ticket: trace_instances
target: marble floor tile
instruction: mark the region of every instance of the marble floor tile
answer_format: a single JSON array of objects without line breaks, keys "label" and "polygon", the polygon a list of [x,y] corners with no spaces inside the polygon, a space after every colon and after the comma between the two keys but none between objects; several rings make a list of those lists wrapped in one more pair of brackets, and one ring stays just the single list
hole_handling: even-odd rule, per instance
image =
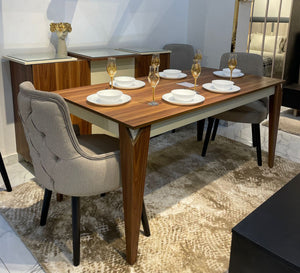
[{"label": "marble floor tile", "polygon": [[9,273],[9,272],[7,268],[3,262],[2,261],[0,257],[0,273]]},{"label": "marble floor tile", "polygon": [[30,251],[28,250],[20,239],[10,227],[0,214],[0,243],[1,247],[0,250],[0,254],[1,260],[10,273],[27,272],[44,272],[35,259],[32,255]]},{"label": "marble floor tile", "polygon": [[[34,178],[32,166],[28,163],[24,162],[18,163],[20,162],[18,162],[11,164],[7,164],[5,163],[6,170],[12,187],[14,187],[29,181],[30,180]],[[2,190],[6,190],[4,183],[1,176],[0,177],[0,191]]]}]

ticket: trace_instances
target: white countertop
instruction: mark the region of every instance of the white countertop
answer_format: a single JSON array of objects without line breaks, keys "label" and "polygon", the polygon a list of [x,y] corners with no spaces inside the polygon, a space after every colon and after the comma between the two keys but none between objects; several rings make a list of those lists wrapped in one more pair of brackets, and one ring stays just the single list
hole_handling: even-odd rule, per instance
[{"label": "white countertop", "polygon": [[136,54],[144,55],[155,54],[171,53],[171,51],[170,50],[160,49],[138,48],[119,48],[118,50],[126,52],[130,52]]},{"label": "white countertop", "polygon": [[135,54],[132,52],[127,52],[109,48],[98,48],[96,49],[71,49],[67,51],[71,54],[78,55],[79,55],[90,58],[104,58],[111,57],[126,56],[130,56]]},{"label": "white countertop", "polygon": [[2,57],[4,58],[25,65],[39,64],[46,63],[62,62],[75,61],[78,59],[73,57],[68,56],[61,58],[55,56],[55,53],[42,53],[36,52],[38,53],[24,53],[10,54]]}]

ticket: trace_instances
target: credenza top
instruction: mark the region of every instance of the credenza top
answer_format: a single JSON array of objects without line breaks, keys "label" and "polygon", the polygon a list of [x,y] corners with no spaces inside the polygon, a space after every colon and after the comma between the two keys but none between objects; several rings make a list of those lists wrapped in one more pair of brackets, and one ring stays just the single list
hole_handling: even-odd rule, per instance
[{"label": "credenza top", "polygon": [[75,61],[77,60],[77,58],[69,56],[63,57],[58,57],[52,52],[36,52],[32,53],[23,53],[9,54],[2,57],[9,60],[15,62],[25,65],[39,64],[46,63],[62,62]]}]

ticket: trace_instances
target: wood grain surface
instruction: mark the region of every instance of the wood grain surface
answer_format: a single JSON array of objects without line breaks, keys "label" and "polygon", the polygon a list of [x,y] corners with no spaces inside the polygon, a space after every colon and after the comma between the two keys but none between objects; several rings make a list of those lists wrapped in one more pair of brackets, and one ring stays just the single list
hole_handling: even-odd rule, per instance
[{"label": "wood grain surface", "polygon": [[30,152],[29,151],[29,147],[27,143],[23,127],[20,117],[18,113],[18,107],[17,98],[19,91],[19,84],[25,81],[33,81],[32,70],[32,66],[27,66],[14,62],[10,61],[11,80],[12,86],[13,103],[14,109],[15,130],[16,140],[16,144],[17,152],[22,155],[25,161],[31,162]]},{"label": "wood grain surface", "polygon": [[[140,77],[147,76],[149,72],[149,67],[151,64],[152,54],[148,54],[150,55],[136,55],[135,60],[135,77]],[[160,56],[160,64],[159,71],[164,71],[162,70],[166,69],[170,68],[170,53],[161,53]]]},{"label": "wood grain surface", "polygon": [[[271,116],[272,130],[269,130],[270,135],[269,142],[269,166],[273,164],[275,151],[278,121],[282,90],[281,86],[282,80],[273,79],[250,75],[246,75],[241,78],[234,79],[235,84],[242,89],[236,93],[224,94],[208,92],[202,88],[202,84],[210,82],[218,77],[213,75],[213,69],[203,68],[203,72],[198,80],[198,85],[196,90],[206,98],[203,103],[191,106],[180,106],[168,103],[162,100],[162,95],[169,92],[173,89],[182,88],[177,82],[188,82],[193,83],[193,79],[189,71],[186,79],[178,80],[173,80],[161,79],[156,90],[156,99],[159,103],[158,107],[147,105],[151,100],[152,89],[148,83],[142,89],[126,90],[121,90],[132,97],[131,101],[124,105],[110,107],[98,106],[86,101],[87,96],[95,93],[100,90],[108,88],[108,84],[102,84],[57,91],[55,92],[61,95],[70,102],[99,114],[119,123],[120,150],[123,191],[123,199],[124,215],[126,238],[126,259],[128,263],[132,265],[136,262],[137,256],[142,200],[145,182],[145,171],[147,167],[147,156],[149,144],[151,125],[157,122],[181,115],[207,107],[266,88],[276,86],[275,94],[271,96],[270,102],[272,111]],[[134,140],[130,134],[128,128],[135,129],[141,129]],[[146,76],[139,80],[147,81]]]},{"label": "wood grain surface", "polygon": [[[90,85],[91,81],[91,74],[90,69],[89,62],[85,60],[76,60],[78,61],[52,63],[40,64],[32,65],[33,75],[33,82],[36,89],[46,91],[53,91],[68,88]],[[79,118],[71,114],[71,119],[73,124],[78,124],[80,129],[80,134],[83,135],[87,134],[91,134],[91,124],[86,121]]]},{"label": "wood grain surface", "polygon": [[197,83],[196,91],[206,98],[203,103],[191,106],[182,106],[171,104],[162,100],[162,95],[171,91],[171,90],[185,87],[178,85],[179,82],[186,82],[193,83],[193,79],[189,71],[187,71],[187,78],[179,80],[175,80],[161,79],[156,89],[155,99],[159,102],[159,106],[152,106],[148,105],[152,98],[152,90],[146,77],[138,78],[146,83],[145,87],[133,90],[121,90],[132,97],[130,102],[121,106],[108,107],[100,106],[87,102],[86,97],[100,90],[108,88],[108,83],[55,91],[68,101],[89,109],[112,120],[125,125],[130,128],[135,129],[147,126],[157,122],[189,112],[193,111],[202,107],[206,107],[219,102],[228,100],[234,97],[242,96],[255,91],[283,83],[282,80],[256,76],[252,75],[246,75],[243,77],[234,79],[235,84],[241,88],[239,92],[227,94],[219,93],[214,93],[207,91],[202,88],[202,84],[210,82],[215,79],[221,79],[213,75],[214,69],[207,68],[203,68]]}]

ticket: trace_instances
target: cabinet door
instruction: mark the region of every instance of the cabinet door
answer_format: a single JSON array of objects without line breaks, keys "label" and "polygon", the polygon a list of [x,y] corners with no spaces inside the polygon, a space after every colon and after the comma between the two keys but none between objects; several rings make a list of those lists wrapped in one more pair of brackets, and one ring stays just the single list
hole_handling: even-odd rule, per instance
[{"label": "cabinet door", "polygon": [[33,81],[32,76],[32,66],[30,65],[26,66],[12,61],[10,61],[11,80],[13,97],[14,113],[15,126],[16,144],[17,151],[26,161],[31,162],[31,156],[30,158],[29,148],[26,139],[22,123],[18,113],[18,109],[17,98],[19,91],[19,84],[25,81]]},{"label": "cabinet door", "polygon": [[[76,60],[78,61],[38,64],[32,65],[33,77],[33,81],[35,88],[40,90],[47,91],[52,91],[70,88],[88,85],[90,85],[91,80],[90,73],[90,68],[88,60]],[[91,124],[71,114],[72,124],[78,124],[82,135],[91,133]]]},{"label": "cabinet door", "polygon": [[[148,55],[137,55],[135,59],[135,77],[138,77],[147,76],[149,72],[149,67],[151,64],[151,62],[152,54]],[[165,69],[168,69],[170,66],[170,53],[162,53],[164,54],[160,54],[160,65],[159,70],[162,71]]]}]

